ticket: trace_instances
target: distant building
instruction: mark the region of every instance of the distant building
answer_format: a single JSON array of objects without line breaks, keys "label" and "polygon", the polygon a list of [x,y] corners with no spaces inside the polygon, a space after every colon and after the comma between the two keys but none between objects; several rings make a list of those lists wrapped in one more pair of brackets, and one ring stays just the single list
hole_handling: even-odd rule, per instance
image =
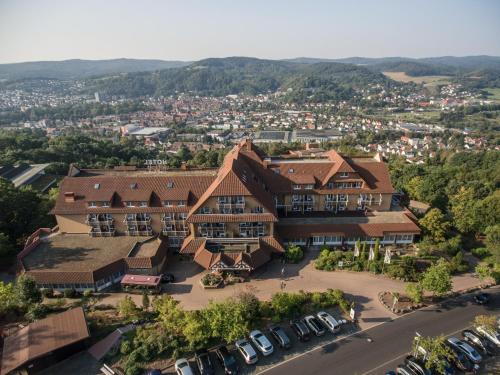
[{"label": "distant building", "polygon": [[291,132],[287,131],[268,130],[264,130],[256,133],[256,135],[253,142],[257,144],[262,143],[273,143],[275,142],[290,143],[291,136]]},{"label": "distant building", "polygon": [[291,140],[292,142],[309,143],[318,143],[340,139],[343,136],[340,132],[334,129],[317,130],[311,129],[297,129],[293,130]]},{"label": "distant building", "polygon": [[0,177],[4,178],[12,182],[15,187],[25,186],[34,184],[36,182],[36,189],[42,192],[47,190],[57,182],[57,177],[50,175],[46,175],[45,170],[50,164],[33,164],[31,165],[4,166],[0,166]]}]

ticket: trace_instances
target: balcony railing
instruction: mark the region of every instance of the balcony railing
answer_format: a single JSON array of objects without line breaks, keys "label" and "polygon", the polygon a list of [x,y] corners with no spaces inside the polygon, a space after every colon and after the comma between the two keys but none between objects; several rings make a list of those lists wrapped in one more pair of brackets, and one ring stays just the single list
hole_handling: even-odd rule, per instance
[{"label": "balcony railing", "polygon": [[162,232],[162,234],[168,237],[168,236],[181,237],[186,237],[188,233],[188,231],[186,230],[171,230],[163,229]]},{"label": "balcony railing", "polygon": [[150,230],[127,230],[125,233],[129,236],[152,236],[153,232],[151,228]]},{"label": "balcony railing", "polygon": [[86,220],[85,223],[89,225],[112,225],[114,221],[113,217],[110,215],[102,215],[94,216],[88,215]]},{"label": "balcony railing", "polygon": [[239,208],[244,209],[245,207],[245,203],[244,201],[242,202],[217,202],[217,208],[220,209],[228,209]]},{"label": "balcony railing", "polygon": [[126,216],[123,222],[128,224],[139,225],[146,225],[151,223],[151,217],[149,216]]},{"label": "balcony railing", "polygon": [[89,233],[90,236],[93,237],[111,237],[115,235],[115,229],[113,228],[111,228],[105,231],[103,231],[97,228],[92,228],[92,229]]}]

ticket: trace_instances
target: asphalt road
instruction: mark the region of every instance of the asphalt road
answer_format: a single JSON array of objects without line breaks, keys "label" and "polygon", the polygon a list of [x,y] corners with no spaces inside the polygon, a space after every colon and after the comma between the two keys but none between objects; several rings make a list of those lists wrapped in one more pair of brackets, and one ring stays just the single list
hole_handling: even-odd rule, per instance
[{"label": "asphalt road", "polygon": [[416,332],[424,336],[451,335],[457,334],[470,325],[476,315],[483,314],[498,314],[500,310],[500,288],[489,289],[491,300],[488,306],[479,306],[472,303],[472,296],[468,295],[446,302],[440,306],[429,307],[414,312],[343,339],[317,348],[285,361],[265,370],[259,373],[269,375],[279,374],[294,375],[356,374],[361,375],[384,374],[386,370],[393,369],[398,365],[411,349],[412,342]]}]

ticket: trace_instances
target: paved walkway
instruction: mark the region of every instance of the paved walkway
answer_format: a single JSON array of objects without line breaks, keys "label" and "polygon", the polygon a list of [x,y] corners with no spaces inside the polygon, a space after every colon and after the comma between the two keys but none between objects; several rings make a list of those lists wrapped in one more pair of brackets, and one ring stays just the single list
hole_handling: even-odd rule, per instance
[{"label": "paved walkway", "polygon": [[[404,282],[390,279],[386,277],[365,272],[333,271],[335,272],[317,271],[312,264],[317,255],[317,251],[308,251],[304,260],[296,265],[285,265],[284,281],[286,285],[284,291],[295,292],[302,290],[309,291],[324,291],[329,288],[343,290],[351,300],[355,301],[360,313],[360,326],[364,329],[392,318],[396,315],[391,313],[378,302],[378,293],[382,291],[393,291],[404,292]],[[204,306],[211,300],[220,300],[237,295],[242,292],[250,292],[256,295],[260,300],[269,300],[274,293],[280,291],[282,264],[278,261],[274,261],[264,266],[255,273],[250,282],[237,284],[214,290],[204,290],[198,282],[205,272],[201,267],[192,262],[172,259],[165,271],[174,274],[176,282],[165,287],[165,291],[181,302],[185,309],[198,309]],[[479,279],[470,274],[453,277],[454,290],[460,290],[479,285]],[[100,303],[115,304],[123,298],[124,294],[118,293],[104,298]],[[132,295],[135,301],[139,306],[143,297],[139,295]]]}]

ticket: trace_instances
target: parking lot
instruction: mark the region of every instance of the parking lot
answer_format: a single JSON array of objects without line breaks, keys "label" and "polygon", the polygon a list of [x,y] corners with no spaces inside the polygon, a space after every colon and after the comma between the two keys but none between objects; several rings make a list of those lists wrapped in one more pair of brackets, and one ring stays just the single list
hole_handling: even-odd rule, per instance
[{"label": "parking lot", "polygon": [[[358,331],[357,326],[349,322],[341,326],[340,331],[334,334],[327,330],[323,336],[317,337],[311,331],[311,337],[309,341],[303,342],[299,340],[288,323],[278,325],[283,328],[291,342],[291,348],[286,350],[279,347],[268,331],[268,327],[263,327],[261,330],[271,342],[273,344],[274,350],[271,355],[265,356],[258,351],[254,343],[250,343],[257,353],[258,359],[257,364],[249,365],[245,363],[242,356],[237,350],[234,344],[228,345],[228,348],[238,362],[238,366],[240,370],[239,374],[255,374],[259,373],[299,354],[303,354],[308,351],[320,346],[324,347],[326,351],[330,350],[334,350],[336,341]],[[210,351],[210,357],[215,368],[216,374],[224,374],[224,370],[214,354],[215,348]],[[194,358],[189,358],[191,368],[197,373],[197,367]],[[176,374],[173,366],[162,371],[163,374]],[[336,318],[340,316],[336,310],[330,310],[329,312]]]}]

